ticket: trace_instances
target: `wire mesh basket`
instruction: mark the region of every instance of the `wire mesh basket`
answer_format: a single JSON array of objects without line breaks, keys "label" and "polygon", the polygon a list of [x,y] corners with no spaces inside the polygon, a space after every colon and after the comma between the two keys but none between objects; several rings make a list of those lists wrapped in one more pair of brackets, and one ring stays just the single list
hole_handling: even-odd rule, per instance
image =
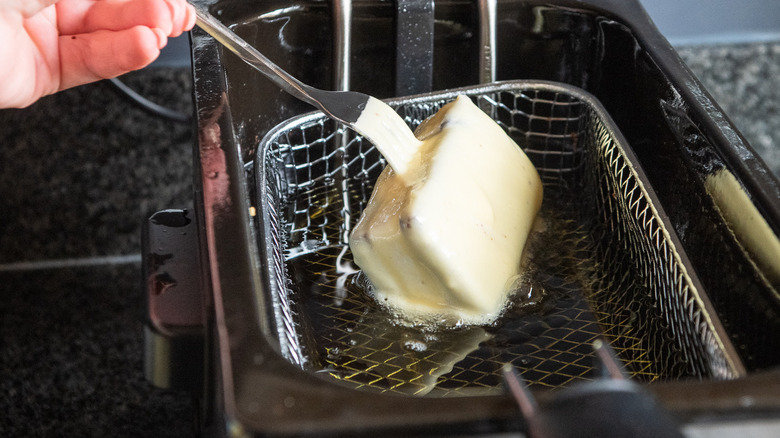
[{"label": "wire mesh basket", "polygon": [[741,375],[744,370],[718,320],[636,159],[600,104],[589,94],[568,85],[537,81],[511,81],[389,101],[413,128],[459,94],[468,95],[514,139],[535,165],[544,184],[544,202],[524,255],[525,281],[498,321],[490,325],[438,329],[404,326],[365,292],[369,282],[352,262],[347,238],[370,196],[374,182],[386,163],[377,150],[366,140],[317,113],[301,116],[276,127],[262,140],[254,166],[261,217],[258,235],[267,262],[263,267],[280,351],[290,362],[325,379],[358,389],[421,396],[472,396],[500,391],[502,365],[512,362],[532,387],[561,387],[594,377],[592,343],[599,338],[609,340],[629,375],[640,381],[668,380],[684,378],[727,379]]}]

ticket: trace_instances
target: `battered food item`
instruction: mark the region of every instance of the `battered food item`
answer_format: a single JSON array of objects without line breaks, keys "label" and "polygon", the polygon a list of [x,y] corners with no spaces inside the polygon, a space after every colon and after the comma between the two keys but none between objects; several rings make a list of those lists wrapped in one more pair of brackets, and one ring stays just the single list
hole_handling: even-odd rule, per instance
[{"label": "battered food item", "polygon": [[408,163],[403,173],[398,173],[389,165],[380,175],[371,198],[349,240],[355,261],[372,282],[376,299],[395,309],[412,323],[438,322],[475,324],[490,323],[503,310],[511,282],[519,273],[522,251],[542,201],[542,185],[537,172],[528,158],[504,131],[465,96],[460,96],[422,124],[415,134],[420,141],[416,150],[407,157],[394,160]]}]

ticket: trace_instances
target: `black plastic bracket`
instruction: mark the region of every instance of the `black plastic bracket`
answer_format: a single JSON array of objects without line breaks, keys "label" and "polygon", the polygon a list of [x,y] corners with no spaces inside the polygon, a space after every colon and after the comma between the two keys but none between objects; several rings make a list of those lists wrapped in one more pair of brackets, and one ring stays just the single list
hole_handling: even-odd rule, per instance
[{"label": "black plastic bracket", "polygon": [[186,390],[197,394],[202,391],[204,378],[204,344],[205,340],[204,305],[200,273],[197,226],[189,211],[172,209],[156,212],[144,223],[142,235],[143,255],[143,277],[145,281],[146,312],[145,337],[145,377],[151,384],[164,389]]}]

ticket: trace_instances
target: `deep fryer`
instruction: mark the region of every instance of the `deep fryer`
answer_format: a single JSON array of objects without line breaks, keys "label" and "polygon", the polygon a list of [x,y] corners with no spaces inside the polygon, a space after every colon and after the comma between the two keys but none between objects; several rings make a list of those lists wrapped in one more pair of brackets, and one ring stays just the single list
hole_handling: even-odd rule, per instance
[{"label": "deep fryer", "polygon": [[[557,218],[575,261],[598,260],[585,270],[589,294],[554,279],[555,298],[524,310],[505,332],[489,333],[510,340],[489,352],[463,353],[463,339],[439,339],[428,343],[439,359],[424,361],[404,347],[413,334],[378,325],[368,303],[327,270],[294,263],[307,250],[333,262],[342,254],[344,229],[359,211],[382,161],[369,146],[315,114],[289,121],[310,109],[281,92],[197,30],[192,37],[198,132],[194,212],[160,212],[148,226],[147,276],[150,285],[149,376],[161,386],[190,388],[203,400],[203,428],[218,435],[337,435],[379,432],[412,435],[523,432],[525,424],[496,371],[504,361],[514,363],[543,401],[561,390],[594,379],[589,343],[602,336],[612,343],[627,371],[684,424],[694,424],[720,414],[720,421],[777,415],[779,306],[775,282],[733,229],[706,185],[707,177],[725,169],[744,187],[744,193],[776,235],[780,227],[779,185],[657,31],[638,3],[603,0],[542,2],[513,0],[490,5],[479,2],[439,1],[431,8],[419,3],[410,18],[400,13],[404,2],[209,2],[212,12],[300,79],[323,88],[347,87],[385,98],[418,93],[395,101],[413,125],[450,95],[434,91],[464,87],[535,156],[553,205],[572,205],[574,200],[593,199]],[[200,240],[175,243],[163,236],[184,227]],[[315,295],[302,286],[313,274],[324,276]],[[659,249],[635,250],[648,234]],[[638,211],[636,225],[629,225],[626,212]],[[481,338],[465,331],[451,338]],[[189,312],[181,312],[180,300],[190,303]],[[619,145],[618,151],[598,146],[603,143]],[[192,356],[200,354],[203,363],[192,365]]]}]

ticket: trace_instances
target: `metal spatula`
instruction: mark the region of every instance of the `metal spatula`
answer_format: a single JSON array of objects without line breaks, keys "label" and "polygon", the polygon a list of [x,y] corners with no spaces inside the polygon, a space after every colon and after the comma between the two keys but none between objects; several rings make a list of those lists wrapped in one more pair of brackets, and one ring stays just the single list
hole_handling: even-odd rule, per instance
[{"label": "metal spatula", "polygon": [[219,42],[291,95],[318,108],[331,118],[348,126],[372,142],[387,160],[396,173],[404,174],[410,159],[417,150],[420,143],[400,116],[384,102],[363,93],[344,91],[326,91],[309,86],[301,82],[279,67],[201,7],[195,6],[198,26],[215,38]]}]

